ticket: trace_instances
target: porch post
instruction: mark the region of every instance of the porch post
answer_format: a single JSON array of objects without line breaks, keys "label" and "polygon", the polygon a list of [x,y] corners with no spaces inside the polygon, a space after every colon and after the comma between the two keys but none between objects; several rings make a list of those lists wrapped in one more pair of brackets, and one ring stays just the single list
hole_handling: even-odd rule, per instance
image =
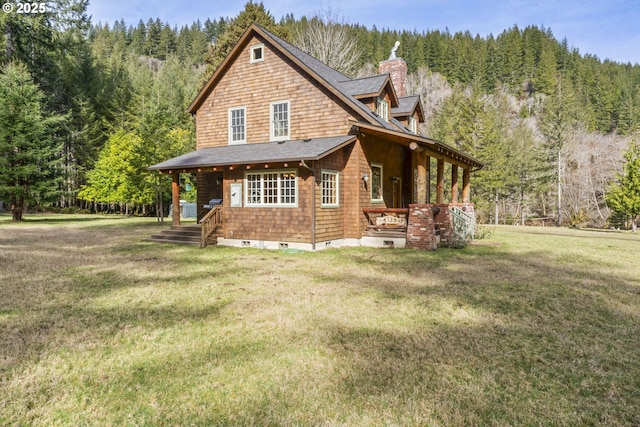
[{"label": "porch post", "polygon": [[179,173],[175,172],[172,176],[173,177],[172,182],[172,225],[176,225],[176,226],[180,225],[180,201],[179,197],[180,193],[179,186]]},{"label": "porch post", "polygon": [[437,175],[436,198],[436,204],[443,204],[444,200],[444,161],[441,159],[437,159]]},{"label": "porch post", "polygon": [[463,180],[462,201],[464,203],[469,203],[470,201],[470,169],[468,168],[463,168]]},{"label": "porch post", "polygon": [[417,159],[417,197],[416,204],[427,204],[427,181],[426,164],[425,160],[426,156],[424,152],[414,152]]},{"label": "porch post", "polygon": [[430,156],[426,156],[425,162],[426,168],[426,203],[429,204],[431,203],[431,190],[430,186],[431,182],[431,158]]},{"label": "porch post", "polygon": [[458,166],[454,164],[452,164],[452,173],[451,194],[451,203],[458,203]]}]

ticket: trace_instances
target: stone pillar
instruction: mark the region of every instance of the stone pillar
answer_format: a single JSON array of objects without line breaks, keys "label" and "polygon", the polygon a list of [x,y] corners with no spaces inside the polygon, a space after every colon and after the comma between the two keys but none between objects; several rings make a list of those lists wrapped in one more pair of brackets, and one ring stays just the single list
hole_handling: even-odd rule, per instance
[{"label": "stone pillar", "polygon": [[180,225],[180,200],[179,173],[175,172],[172,176],[173,177],[172,182],[172,225],[176,225],[176,226]]},{"label": "stone pillar", "polygon": [[440,205],[444,203],[444,161],[438,158],[437,163],[437,175],[436,198],[436,204]]},{"label": "stone pillar", "polygon": [[451,203],[456,204],[454,203],[458,203],[458,166],[453,164],[452,165],[452,172],[451,193]]},{"label": "stone pillar", "polygon": [[437,249],[437,245],[433,213],[430,205],[422,204],[409,204],[409,210],[406,243],[406,248],[425,250],[433,250]]}]

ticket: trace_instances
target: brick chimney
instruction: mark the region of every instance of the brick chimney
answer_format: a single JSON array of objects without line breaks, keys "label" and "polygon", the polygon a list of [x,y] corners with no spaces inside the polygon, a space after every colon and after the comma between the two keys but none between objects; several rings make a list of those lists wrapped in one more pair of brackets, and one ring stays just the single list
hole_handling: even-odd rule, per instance
[{"label": "brick chimney", "polygon": [[408,70],[406,62],[401,58],[393,58],[379,63],[379,73],[382,74],[388,73],[389,74],[395,90],[398,97],[403,97],[407,96],[407,74]]}]

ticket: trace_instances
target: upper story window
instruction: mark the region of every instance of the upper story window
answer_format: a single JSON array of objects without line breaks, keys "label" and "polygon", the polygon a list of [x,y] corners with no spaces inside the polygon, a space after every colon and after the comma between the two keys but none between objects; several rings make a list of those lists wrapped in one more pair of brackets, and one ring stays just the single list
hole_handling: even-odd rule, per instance
[{"label": "upper story window", "polygon": [[409,117],[408,124],[409,129],[414,133],[417,134],[417,120],[414,115],[410,116]]},{"label": "upper story window", "polygon": [[289,139],[290,135],[289,110],[289,101],[279,101],[270,104],[271,124],[270,123],[271,136],[271,140],[285,140]]},{"label": "upper story window", "polygon": [[390,120],[389,119],[389,102],[382,98],[377,98],[376,109],[379,116],[386,121]]},{"label": "upper story window", "polygon": [[239,144],[246,143],[246,107],[238,107],[236,108],[230,108],[228,111],[228,126],[229,144]]},{"label": "upper story window", "polygon": [[250,63],[255,63],[260,62],[264,60],[264,46],[263,44],[259,44],[250,47]]}]

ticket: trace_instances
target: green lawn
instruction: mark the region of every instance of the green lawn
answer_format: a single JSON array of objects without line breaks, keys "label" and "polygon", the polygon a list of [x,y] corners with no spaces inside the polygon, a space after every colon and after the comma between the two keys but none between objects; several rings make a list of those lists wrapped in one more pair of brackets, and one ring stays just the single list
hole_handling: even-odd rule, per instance
[{"label": "green lawn", "polygon": [[29,216],[24,224],[12,224],[7,216],[0,216],[0,425],[437,425],[598,425],[615,426],[640,425],[640,236],[566,229],[499,227],[492,236],[464,249],[430,252],[354,248],[295,254],[253,249],[211,248],[203,249],[142,242],[159,228],[154,220],[91,216]]}]

